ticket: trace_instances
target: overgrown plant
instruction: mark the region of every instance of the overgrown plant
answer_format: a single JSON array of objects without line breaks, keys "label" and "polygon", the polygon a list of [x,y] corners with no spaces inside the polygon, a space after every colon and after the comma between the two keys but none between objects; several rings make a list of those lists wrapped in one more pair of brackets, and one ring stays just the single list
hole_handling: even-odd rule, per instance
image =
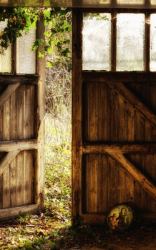
[{"label": "overgrown plant", "polygon": [[51,54],[53,59],[48,61],[48,66],[52,66],[56,65],[60,63],[71,64],[70,36],[71,26],[71,13],[68,9],[58,8],[26,8],[19,7],[17,8],[0,8],[0,21],[6,21],[6,26],[0,33],[0,44],[1,50],[6,49],[10,44],[15,42],[18,37],[22,36],[23,32],[28,32],[30,29],[35,27],[37,22],[42,16],[45,27],[45,40],[40,39],[36,39],[35,44],[34,42],[33,48],[35,51],[41,44],[43,49],[40,52],[39,57],[43,57],[43,56]]}]

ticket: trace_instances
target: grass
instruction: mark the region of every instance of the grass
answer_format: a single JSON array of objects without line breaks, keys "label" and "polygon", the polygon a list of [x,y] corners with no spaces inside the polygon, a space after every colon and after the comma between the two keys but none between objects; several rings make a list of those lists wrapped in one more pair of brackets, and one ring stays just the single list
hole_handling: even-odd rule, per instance
[{"label": "grass", "polygon": [[46,120],[45,155],[46,168],[45,169],[45,203],[46,209],[48,214],[52,214],[57,218],[66,221],[70,220],[71,214],[71,132],[70,117],[62,119],[64,120],[63,124],[59,119],[52,119],[50,115],[47,115]]}]

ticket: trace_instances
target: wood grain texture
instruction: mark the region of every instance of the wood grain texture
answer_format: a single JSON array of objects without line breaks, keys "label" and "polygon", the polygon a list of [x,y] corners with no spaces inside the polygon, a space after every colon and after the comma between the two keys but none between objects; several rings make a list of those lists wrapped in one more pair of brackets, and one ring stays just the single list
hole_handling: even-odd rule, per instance
[{"label": "wood grain texture", "polygon": [[115,152],[116,151],[107,150],[106,152],[110,155],[121,164],[130,175],[137,181],[141,184],[142,188],[146,191],[156,200],[156,187],[152,182],[148,180],[146,176],[141,173],[134,165],[134,164],[127,160],[123,154],[122,154],[120,150]]}]

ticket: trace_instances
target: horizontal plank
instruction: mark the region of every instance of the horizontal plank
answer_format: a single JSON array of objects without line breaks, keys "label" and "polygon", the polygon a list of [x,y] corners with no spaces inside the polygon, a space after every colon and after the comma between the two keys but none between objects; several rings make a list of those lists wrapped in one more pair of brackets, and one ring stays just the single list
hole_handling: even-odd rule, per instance
[{"label": "horizontal plank", "polygon": [[38,149],[38,145],[37,140],[33,139],[35,140],[26,140],[10,141],[0,141],[0,152],[10,152],[16,150],[21,150],[19,151],[25,150],[29,150]]},{"label": "horizontal plank", "polygon": [[101,214],[83,214],[80,216],[80,220],[85,224],[104,224],[106,220],[106,216]]},{"label": "horizontal plank", "polygon": [[13,0],[9,0],[7,1],[2,1],[2,4],[0,1],[0,6],[3,7],[14,7],[18,6],[33,7],[49,7],[54,6],[52,7],[79,8],[86,8],[84,9],[96,8],[98,12],[98,10],[111,10],[112,7],[112,10],[124,10],[126,13],[131,9],[135,11],[138,9],[154,9],[155,11],[155,6],[156,5],[152,4],[151,5],[145,2],[145,4],[134,4],[129,2],[129,4],[119,4],[113,1],[109,3],[106,2],[108,1],[88,0],[79,1],[77,0],[56,0],[52,1],[50,0],[42,1],[42,2],[38,0],[33,1],[21,0],[11,1]]},{"label": "horizontal plank", "polygon": [[29,213],[34,212],[38,209],[38,205],[36,204],[32,204],[34,205],[28,205],[17,207],[4,209],[0,209],[0,220],[6,219],[10,219],[9,218],[17,216],[25,213]]},{"label": "horizontal plank", "polygon": [[16,83],[24,84],[33,85],[38,83],[38,77],[39,79],[38,75],[14,75],[8,74],[10,75],[6,74],[0,74],[0,84],[6,85],[13,84],[18,84]]},{"label": "horizontal plank", "polygon": [[138,82],[142,82],[142,83],[146,82],[148,84],[156,84],[156,72],[116,72],[94,71],[83,71],[82,75],[83,79],[83,81],[91,82],[95,81],[99,82],[112,81],[117,83],[118,82],[124,81],[125,82],[131,82],[135,81],[136,83]]},{"label": "horizontal plank", "polygon": [[[81,222],[83,222],[85,224],[101,225],[105,223],[106,223],[107,215],[101,214],[82,214],[80,217]],[[136,217],[138,217],[142,218],[142,221],[146,220],[146,222],[156,222],[156,213],[141,213],[141,212],[137,215],[136,213]]]},{"label": "horizontal plank", "polygon": [[156,152],[156,143],[146,143],[142,144],[112,144],[114,145],[109,144],[95,145],[97,144],[92,145],[88,145],[82,146],[80,147],[81,153],[88,154],[102,154],[106,153],[107,150],[110,150],[114,152],[119,150],[123,153],[139,152],[144,153],[152,153]]}]

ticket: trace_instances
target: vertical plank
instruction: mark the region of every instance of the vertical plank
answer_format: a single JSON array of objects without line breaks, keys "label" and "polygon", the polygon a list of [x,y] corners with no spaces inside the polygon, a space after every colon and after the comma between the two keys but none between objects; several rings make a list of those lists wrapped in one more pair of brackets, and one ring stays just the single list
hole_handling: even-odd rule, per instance
[{"label": "vertical plank", "polygon": [[[5,171],[3,175],[3,208],[9,208],[10,206],[10,173],[9,164],[8,167]],[[4,103],[3,108],[3,140],[9,140],[10,138],[10,100],[8,100]]]},{"label": "vertical plank", "polygon": [[[11,121],[10,128],[10,138],[11,140],[15,140],[17,137],[17,120],[16,103],[16,99],[17,91],[13,93],[10,98],[10,117]],[[11,207],[15,207],[17,202],[16,200],[17,194],[16,185],[17,185],[16,181],[17,175],[17,168],[16,163],[17,165],[16,159],[17,158],[15,158],[10,165],[10,193]]]},{"label": "vertical plank", "polygon": [[[33,156],[33,152],[29,151],[25,151],[23,152],[24,162],[23,168],[24,174],[24,187],[23,191],[24,199],[24,204],[31,204],[33,201],[33,199],[32,199],[34,191],[35,191],[33,186],[34,176],[34,167]],[[25,90],[24,105],[24,137],[25,139],[29,138],[33,138],[34,134],[34,108],[35,110],[34,101],[34,86],[29,86],[26,86]]]},{"label": "vertical plank", "polygon": [[[17,173],[16,178],[17,178],[16,183],[16,196],[17,206],[20,205],[24,204],[23,188],[24,182],[24,174],[23,169],[24,161],[23,152],[20,152],[18,156],[17,155],[16,164]],[[23,139],[24,137],[23,129],[24,125],[24,98],[25,86],[21,86],[18,91],[17,93],[16,100],[17,120],[17,139]]]},{"label": "vertical plank", "polygon": [[72,219],[75,224],[78,220],[79,216],[81,212],[81,163],[80,146],[82,143],[82,106],[81,108],[82,102],[82,11],[79,9],[74,9],[72,13],[72,29],[73,27],[72,34],[72,41],[73,39],[72,48],[72,62],[73,66],[72,83],[72,104],[73,102],[72,111],[72,125],[73,123],[72,132]]}]

